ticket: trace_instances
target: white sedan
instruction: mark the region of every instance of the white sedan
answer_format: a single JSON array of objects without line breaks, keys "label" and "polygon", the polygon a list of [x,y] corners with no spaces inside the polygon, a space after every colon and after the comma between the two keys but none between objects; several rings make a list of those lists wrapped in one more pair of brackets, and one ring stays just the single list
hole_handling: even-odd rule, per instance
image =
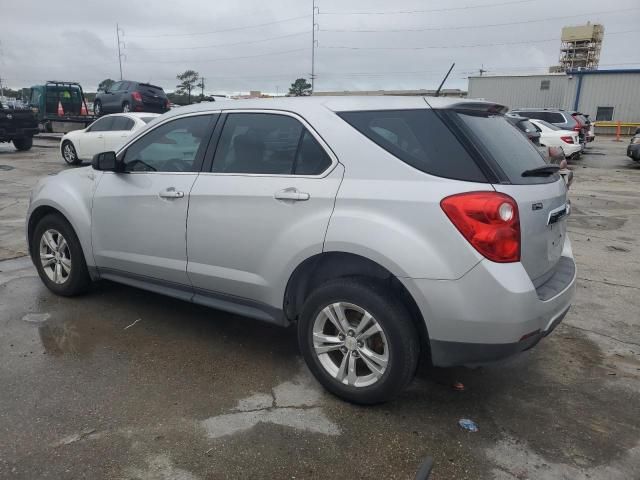
[{"label": "white sedan", "polygon": [[575,158],[579,156],[582,150],[582,146],[579,141],[578,132],[561,129],[557,126],[543,120],[535,119],[529,119],[537,128],[540,134],[540,143],[548,147],[561,147],[564,152],[566,158]]},{"label": "white sedan", "polygon": [[95,154],[107,151],[115,151],[124,144],[128,137],[151,121],[159,115],[154,113],[123,113],[103,116],[84,129],[70,132],[64,135],[61,140],[60,149],[62,156],[67,164],[74,165],[80,164],[84,160],[90,161]]}]

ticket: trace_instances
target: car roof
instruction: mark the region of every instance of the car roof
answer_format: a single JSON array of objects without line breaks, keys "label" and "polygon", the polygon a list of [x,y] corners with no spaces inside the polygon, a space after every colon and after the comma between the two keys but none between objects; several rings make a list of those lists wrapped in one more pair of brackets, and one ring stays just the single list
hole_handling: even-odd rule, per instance
[{"label": "car roof", "polygon": [[104,115],[104,117],[117,116],[126,116],[134,118],[140,118],[157,117],[161,115],[157,113],[145,112],[119,112],[121,113],[116,113],[112,114]]},{"label": "car roof", "polygon": [[212,102],[204,102],[174,109],[164,114],[165,116],[174,116],[192,113],[222,110],[258,109],[265,110],[279,110],[295,112],[302,112],[312,109],[324,108],[335,112],[373,110],[388,110],[442,108],[469,108],[487,110],[494,108],[501,112],[506,111],[506,107],[495,103],[478,100],[469,100],[458,98],[409,96],[308,96],[304,97],[284,97],[240,100],[224,100]]}]

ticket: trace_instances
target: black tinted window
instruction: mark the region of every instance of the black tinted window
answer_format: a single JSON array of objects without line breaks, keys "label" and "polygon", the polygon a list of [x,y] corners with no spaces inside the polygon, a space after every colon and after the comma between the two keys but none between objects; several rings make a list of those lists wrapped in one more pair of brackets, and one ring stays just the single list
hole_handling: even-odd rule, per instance
[{"label": "black tinted window", "polygon": [[197,167],[197,160],[201,158],[211,131],[211,115],[198,115],[177,119],[161,125],[139,139],[128,148],[124,157],[125,171],[166,172],[185,172],[194,171]]},{"label": "black tinted window", "polygon": [[109,116],[101,118],[95,122],[90,126],[88,131],[93,132],[110,131],[113,123],[114,117]]},{"label": "black tinted window", "polygon": [[127,131],[133,128],[135,121],[127,117],[123,116],[117,116],[113,118],[113,122],[111,126],[110,130],[115,131]]},{"label": "black tinted window", "polygon": [[524,171],[547,165],[534,145],[515,127],[500,115],[484,115],[459,112],[458,117],[466,127],[470,136],[486,155],[490,156],[513,184],[545,183],[557,180],[557,174],[546,177],[522,177]]},{"label": "black tinted window", "polygon": [[326,152],[311,134],[305,129],[302,138],[295,163],[294,174],[301,175],[316,175],[321,173],[329,167],[331,163],[331,159]]},{"label": "black tinted window", "polygon": [[404,162],[419,170],[436,176],[476,182],[486,182],[486,178],[469,153],[432,109],[421,109],[419,110],[400,110],[343,112],[338,115],[378,145]]}]

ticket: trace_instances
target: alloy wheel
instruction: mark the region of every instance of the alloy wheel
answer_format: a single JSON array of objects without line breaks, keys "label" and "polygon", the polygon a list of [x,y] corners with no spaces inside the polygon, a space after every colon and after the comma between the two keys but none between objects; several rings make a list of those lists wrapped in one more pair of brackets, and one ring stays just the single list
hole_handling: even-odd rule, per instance
[{"label": "alloy wheel", "polygon": [[373,316],[364,309],[354,304],[343,302],[337,302],[327,306],[319,312],[314,321],[313,330],[313,344],[315,352],[320,363],[323,367],[333,378],[342,383],[354,387],[365,387],[375,384],[383,375],[387,367],[389,359],[389,349],[387,339],[380,325]]},{"label": "alloy wheel", "polygon": [[44,272],[51,281],[57,284],[62,284],[66,282],[71,273],[72,266],[70,250],[69,246],[65,238],[57,230],[49,229],[44,232],[40,240],[39,251],[40,261]]},{"label": "alloy wheel", "polygon": [[73,147],[70,143],[66,143],[63,148],[63,155],[66,162],[70,164],[74,163],[76,160],[76,153]]}]

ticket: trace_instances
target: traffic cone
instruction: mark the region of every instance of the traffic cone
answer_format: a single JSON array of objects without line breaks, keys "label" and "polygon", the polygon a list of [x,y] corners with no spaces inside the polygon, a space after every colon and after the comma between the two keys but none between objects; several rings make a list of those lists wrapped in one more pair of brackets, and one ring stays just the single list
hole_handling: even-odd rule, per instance
[{"label": "traffic cone", "polygon": [[60,100],[58,103],[57,111],[57,115],[60,116],[64,116],[64,111]]},{"label": "traffic cone", "polygon": [[81,108],[80,115],[82,116],[86,116],[88,115],[87,106],[86,108],[86,103],[83,101]]}]

